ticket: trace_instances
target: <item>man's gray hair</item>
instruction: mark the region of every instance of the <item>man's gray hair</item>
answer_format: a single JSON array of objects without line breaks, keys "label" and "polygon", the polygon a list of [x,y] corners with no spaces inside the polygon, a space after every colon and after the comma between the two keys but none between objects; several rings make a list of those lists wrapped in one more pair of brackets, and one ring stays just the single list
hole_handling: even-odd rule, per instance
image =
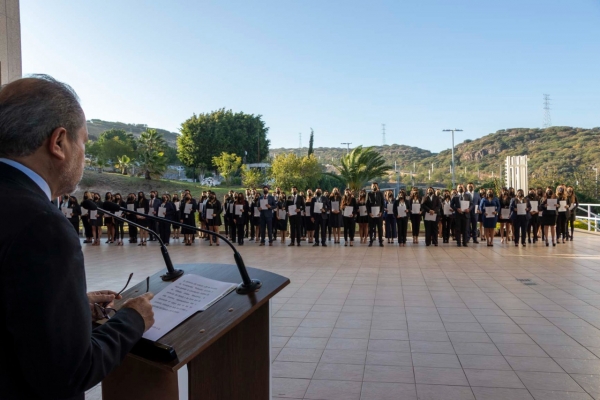
[{"label": "man's gray hair", "polygon": [[22,157],[30,155],[39,149],[55,129],[62,127],[68,132],[69,139],[73,141],[77,140],[77,132],[85,122],[84,115],[77,94],[69,85],[58,81],[47,75],[33,75],[4,85],[0,89],[0,157]]}]

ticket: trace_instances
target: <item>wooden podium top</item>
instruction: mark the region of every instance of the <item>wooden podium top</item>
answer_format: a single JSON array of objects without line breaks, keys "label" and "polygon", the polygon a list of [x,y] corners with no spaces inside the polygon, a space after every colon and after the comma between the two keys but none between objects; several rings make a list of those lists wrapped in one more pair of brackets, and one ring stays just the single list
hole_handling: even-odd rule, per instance
[{"label": "wooden podium top", "polygon": [[[177,354],[177,359],[169,362],[155,362],[129,353],[128,357],[134,357],[159,368],[171,371],[175,371],[185,365],[214,342],[242,321],[282,289],[290,283],[288,278],[263,270],[252,268],[247,268],[251,279],[259,279],[262,283],[262,287],[255,293],[244,295],[239,295],[234,291],[203,312],[198,312],[161,338],[159,342],[172,346]],[[186,274],[196,274],[208,278],[221,281],[236,283],[242,282],[237,266],[233,265],[204,263],[202,264],[178,264],[174,268],[184,270]],[[115,303],[117,310],[125,300],[146,293],[146,281],[144,280],[122,294],[123,298]],[[171,283],[163,281],[160,276],[166,273],[166,268],[150,277],[150,292],[157,294]]]}]

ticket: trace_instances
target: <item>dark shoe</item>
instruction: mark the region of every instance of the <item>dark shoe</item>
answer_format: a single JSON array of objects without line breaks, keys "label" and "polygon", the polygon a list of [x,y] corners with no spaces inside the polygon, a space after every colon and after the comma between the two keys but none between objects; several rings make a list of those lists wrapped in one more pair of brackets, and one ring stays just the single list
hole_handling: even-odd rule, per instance
[{"label": "dark shoe", "polygon": [[259,246],[265,246],[265,243],[260,243]]},{"label": "dark shoe", "polygon": [[380,247],[384,247],[384,246],[383,242],[380,242],[379,245]]},{"label": "dark shoe", "polygon": [[461,244],[459,243],[458,242],[457,247],[461,247]]},{"label": "dark shoe", "polygon": [[373,243],[374,242],[369,242],[368,247],[372,247]]},{"label": "dark shoe", "polygon": [[479,244],[479,241],[475,240],[473,240],[474,245],[475,244]]},{"label": "dark shoe", "polygon": [[327,247],[327,244],[323,243],[322,242],[322,247]]},{"label": "dark shoe", "polygon": [[315,243],[314,245],[313,243],[313,247],[318,247],[319,245],[319,243]]},{"label": "dark shoe", "polygon": [[295,246],[300,247],[301,246],[300,243],[296,243],[298,244]]},{"label": "dark shoe", "polygon": [[295,246],[295,244],[293,242],[288,245],[289,246]]},{"label": "dark shoe", "polygon": [[269,242],[269,246],[273,246],[273,242]]}]

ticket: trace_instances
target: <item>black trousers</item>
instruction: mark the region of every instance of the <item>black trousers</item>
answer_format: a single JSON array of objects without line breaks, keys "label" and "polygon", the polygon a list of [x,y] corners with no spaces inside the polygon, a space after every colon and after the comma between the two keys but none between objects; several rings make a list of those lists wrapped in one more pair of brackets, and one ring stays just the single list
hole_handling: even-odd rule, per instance
[{"label": "black trousers", "polygon": [[437,245],[438,243],[438,225],[437,220],[435,221],[425,221],[424,223],[425,227],[425,231],[426,239],[425,237],[426,245],[428,245],[432,244]]},{"label": "black trousers", "polygon": [[558,212],[556,231],[556,234],[557,240],[562,236],[563,239],[566,239],[568,235],[567,230],[567,219],[566,212]]},{"label": "black trousers", "polygon": [[253,241],[255,238],[255,230],[256,226],[254,222],[255,218],[254,216],[253,216],[249,218],[250,226],[250,237]]},{"label": "black trousers", "polygon": [[315,230],[314,237],[315,241],[315,245],[319,243],[319,233],[321,236],[321,244],[325,244],[326,240],[326,236],[327,230],[328,219],[323,219],[320,215],[316,215],[314,218]]},{"label": "black trousers", "polygon": [[524,214],[516,217],[513,221],[513,230],[514,240],[515,244],[518,244],[520,238],[522,244],[525,244],[526,237],[527,223],[527,218]]},{"label": "black trousers", "polygon": [[355,225],[356,227],[355,219],[352,217],[343,217],[344,236],[344,240],[347,241],[349,237],[350,241],[354,241],[355,231]]},{"label": "black trousers", "polygon": [[159,232],[158,232],[162,241],[166,244],[168,244],[170,240],[170,233],[171,223],[167,221],[161,221],[157,224],[159,224]]},{"label": "black trousers", "polygon": [[115,239],[119,239],[119,237],[122,241],[124,238],[124,222],[115,220],[114,224],[115,232]]},{"label": "black trousers", "polygon": [[294,215],[296,216],[291,216],[289,217],[290,225],[290,233],[291,243],[294,243],[295,240],[299,246],[300,243],[302,234],[302,220],[303,218],[299,215]]},{"label": "black trousers", "polygon": [[265,243],[265,231],[268,230],[268,235],[269,243],[270,243],[274,240],[273,231],[273,217],[269,218],[264,216],[265,215],[261,215],[260,220],[260,237],[261,243]]},{"label": "black trousers", "polygon": [[247,221],[246,219],[245,226],[245,238],[247,238],[249,237],[250,223],[250,219],[248,219]]},{"label": "black trousers", "polygon": [[421,216],[420,212],[419,214],[411,214],[410,218],[411,218],[412,234],[413,238],[419,236],[420,228]]},{"label": "black trousers", "polygon": [[231,227],[231,234],[232,238],[231,238],[233,243],[236,243],[236,237],[237,239],[237,243],[239,244],[243,244],[244,242],[244,233],[245,223],[240,223]]},{"label": "black trousers", "polygon": [[449,240],[451,233],[451,229],[453,224],[453,220],[454,218],[450,216],[442,216],[442,234],[443,240],[446,244]]},{"label": "black trousers", "polygon": [[533,238],[536,242],[538,237],[539,221],[539,217],[536,213],[536,215],[532,215],[527,225],[527,235],[530,240],[531,238],[531,234],[533,230]]},{"label": "black trousers", "polygon": [[469,222],[470,219],[460,214],[455,217],[455,232],[456,236],[457,244],[461,245],[461,238],[462,240],[462,244],[467,244],[468,239],[468,235],[467,231]]},{"label": "black trousers", "polygon": [[369,220],[369,234],[370,242],[373,242],[375,238],[375,231],[377,228],[377,232],[378,238],[380,243],[383,243],[383,218],[381,217],[375,218],[369,217],[368,222]]},{"label": "black trousers", "polygon": [[81,219],[84,229],[84,233],[86,238],[90,238],[93,236],[92,231],[92,227],[89,221],[89,217],[82,217]]},{"label": "black trousers", "polygon": [[396,218],[397,227],[398,235],[398,243],[401,244],[406,244],[407,231],[408,223],[408,217],[404,217],[400,218]]},{"label": "black trousers", "polygon": [[471,214],[471,218],[469,220],[469,238],[473,238],[473,241],[477,241],[477,226],[478,218],[479,214]]}]

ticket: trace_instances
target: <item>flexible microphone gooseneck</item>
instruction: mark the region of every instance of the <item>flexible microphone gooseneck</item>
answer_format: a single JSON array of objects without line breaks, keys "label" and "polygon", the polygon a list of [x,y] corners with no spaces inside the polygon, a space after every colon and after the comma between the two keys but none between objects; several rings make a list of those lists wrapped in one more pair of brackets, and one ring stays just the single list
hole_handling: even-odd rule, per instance
[{"label": "flexible microphone gooseneck", "polygon": [[243,282],[239,284],[236,290],[236,293],[241,294],[246,294],[255,292],[262,286],[262,282],[257,279],[251,279],[248,273],[244,262],[241,255],[230,241],[219,233],[188,225],[175,221],[167,220],[164,218],[148,215],[127,209],[120,206],[120,210],[124,212],[147,217],[149,219],[157,221],[168,222],[173,225],[188,229],[206,233],[212,235],[221,239],[230,246],[234,253],[234,258]]},{"label": "flexible microphone gooseneck", "polygon": [[[111,217],[130,224],[148,232],[156,236],[160,244],[161,250],[167,269],[167,273],[161,276],[163,281],[171,281],[183,275],[185,271],[176,269],[174,267],[165,244],[157,233],[141,225],[132,222],[124,218],[115,215],[114,212],[121,211],[121,207],[116,203],[108,202],[103,202],[103,208],[98,207],[97,204],[90,200],[84,200],[81,204],[81,206],[89,210],[96,210],[106,214]],[[138,214],[142,216],[148,217],[150,216],[140,213]]]}]

